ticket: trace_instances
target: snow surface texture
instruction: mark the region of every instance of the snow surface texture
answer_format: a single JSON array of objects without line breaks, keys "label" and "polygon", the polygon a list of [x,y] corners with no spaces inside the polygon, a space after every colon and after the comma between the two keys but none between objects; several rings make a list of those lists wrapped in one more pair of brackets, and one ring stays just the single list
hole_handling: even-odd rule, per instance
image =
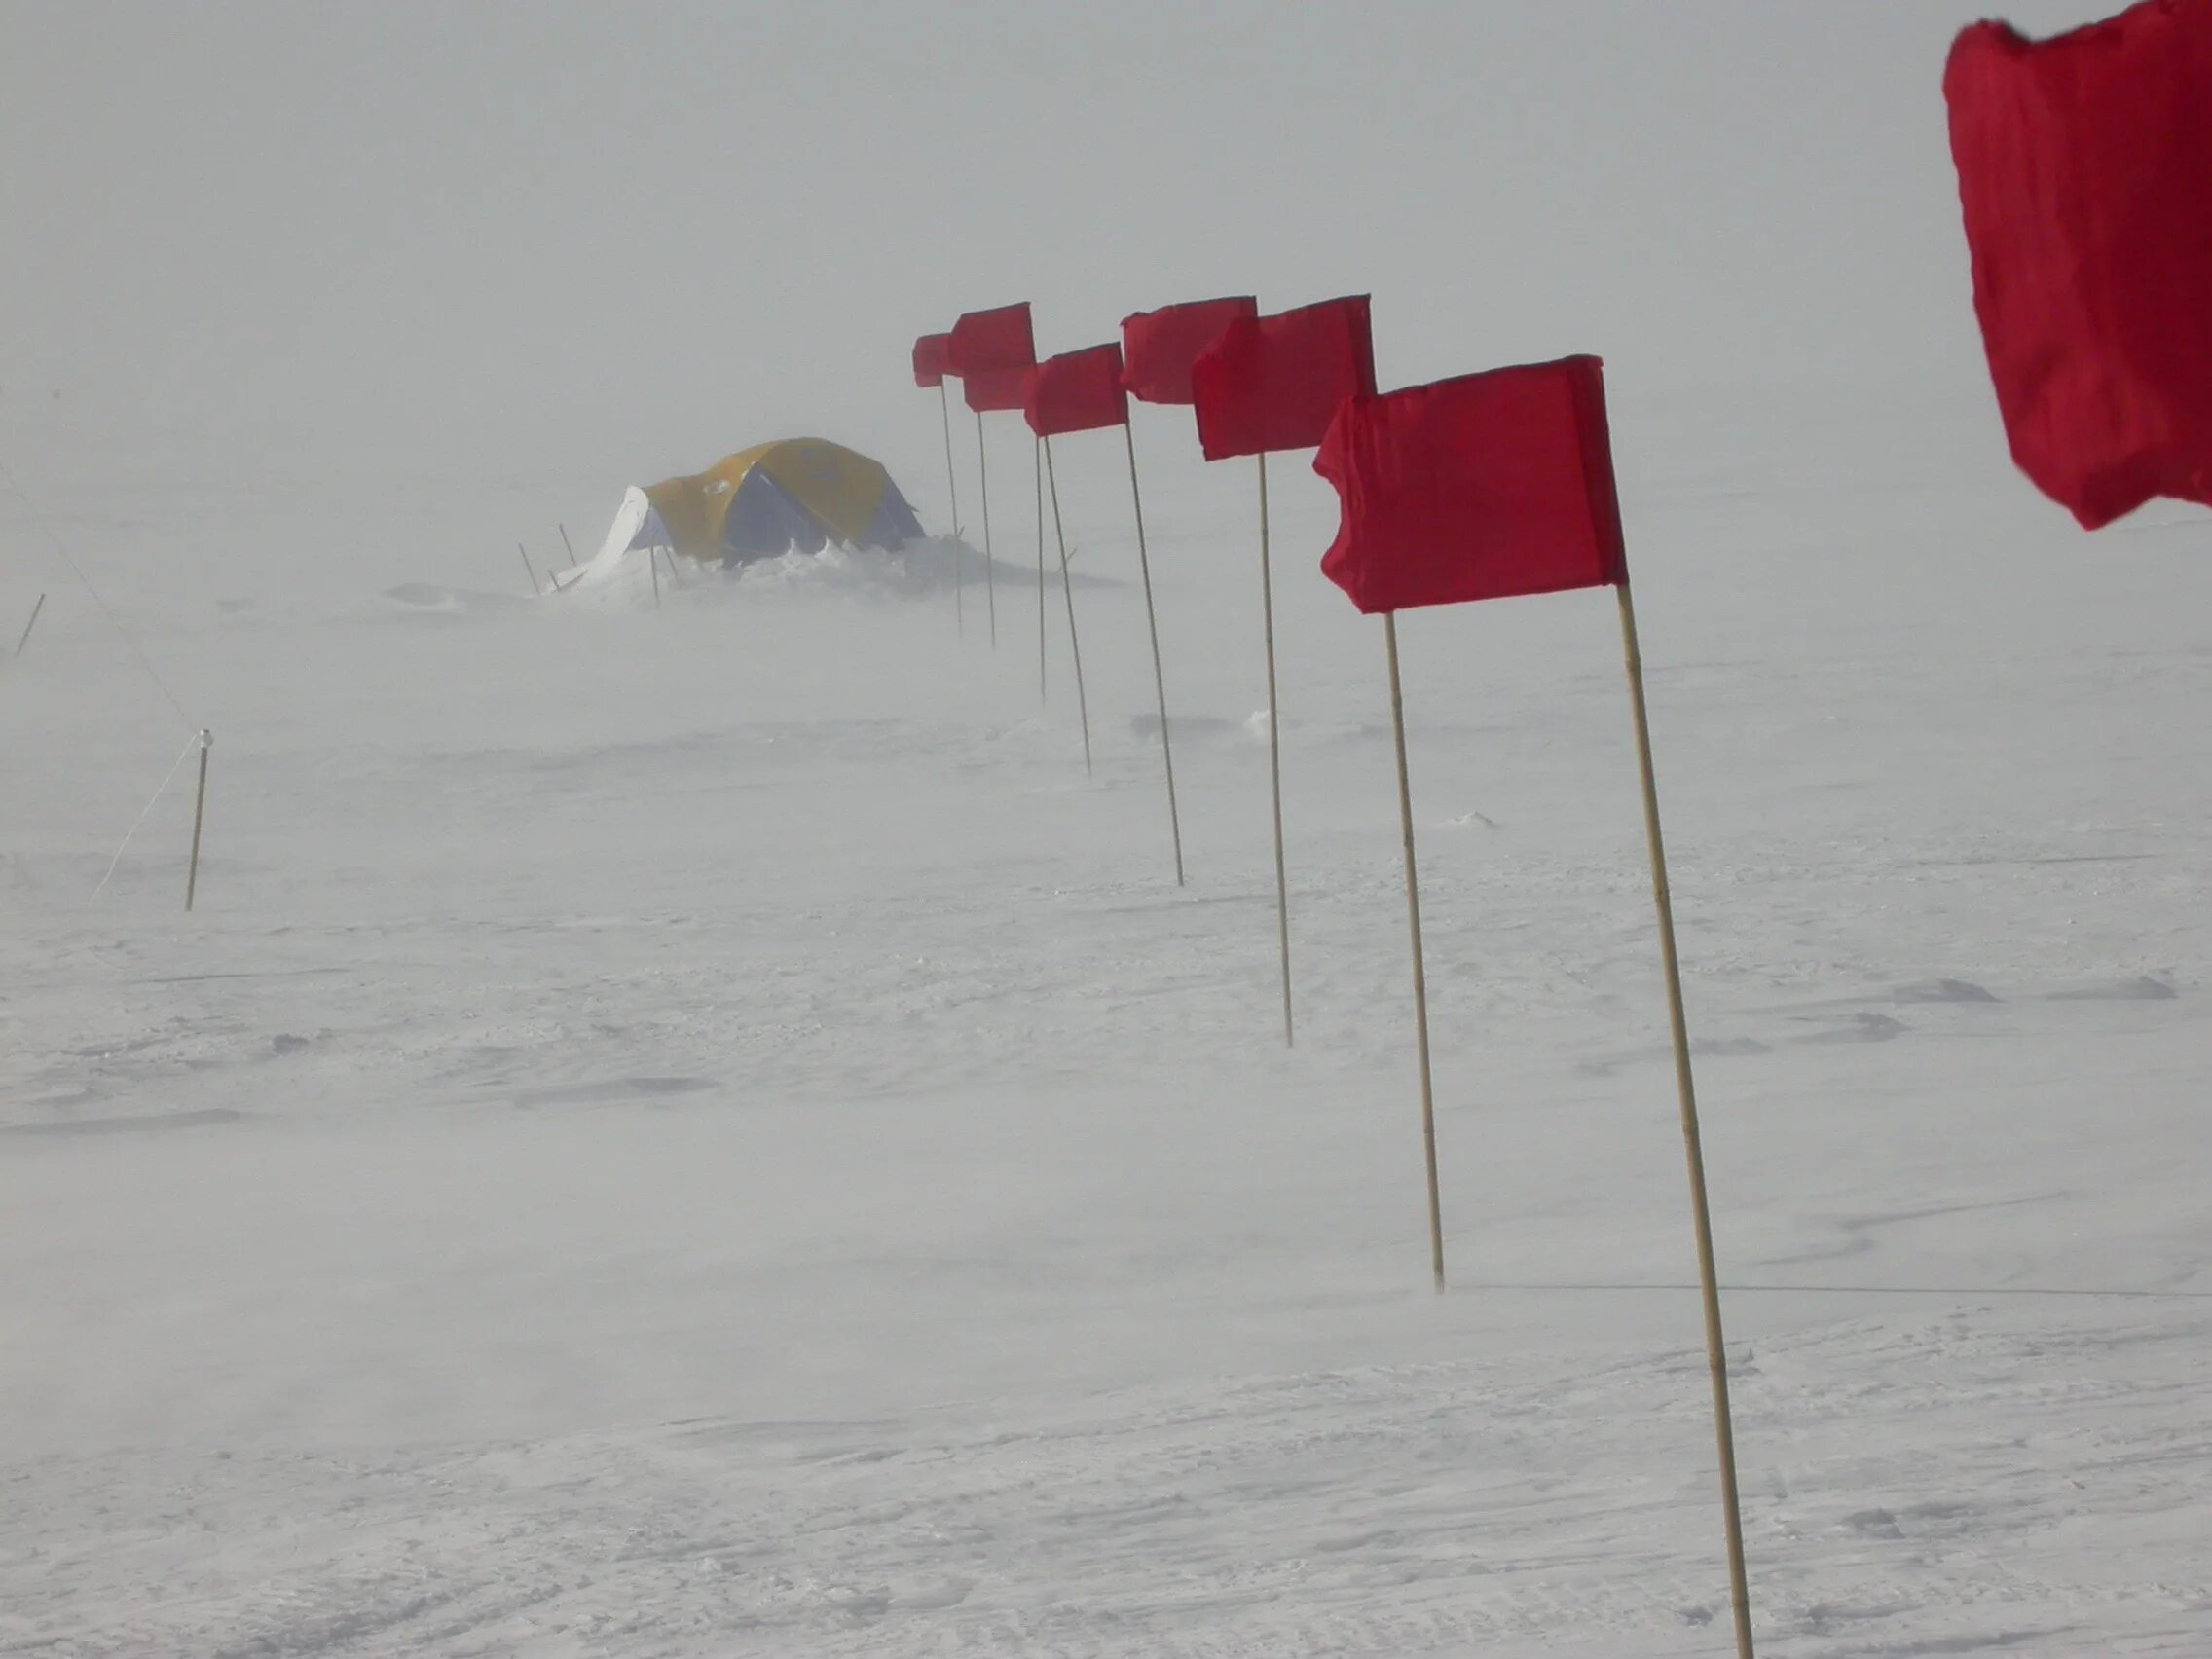
[{"label": "snow surface texture", "polygon": [[[96,903],[89,896],[187,731],[12,504],[0,622],[54,593],[26,655],[0,665],[7,809],[0,862],[0,1653],[1714,1655],[1730,1641],[1679,1142],[1611,599],[1583,594],[1403,618],[1453,1291],[1429,1295],[1382,641],[1314,572],[1332,508],[1302,468],[1275,473],[1283,736],[1300,1047],[1279,1046],[1250,468],[1174,462],[1168,416],[1139,411],[1191,886],[1174,889],[1120,449],[1069,443],[1061,460],[1098,768],[1084,778],[1057,587],[1042,706],[1028,478],[995,479],[997,651],[973,557],[956,635],[948,559],[838,555],[669,588],[655,614],[644,569],[533,601],[499,524],[515,499],[409,500],[340,558],[181,491],[129,526],[82,522],[66,486],[43,500],[214,750],[199,912],[181,914],[189,781],[164,795]],[[1622,393],[1616,415],[1730,1320],[1753,1601],[1766,1653],[1792,1657],[2212,1652],[2206,969],[2212,527],[2156,512],[2091,544],[1994,465],[1954,486],[1914,428],[1809,473],[1788,424],[1723,434]],[[426,516],[487,527],[467,576],[407,544]]]}]

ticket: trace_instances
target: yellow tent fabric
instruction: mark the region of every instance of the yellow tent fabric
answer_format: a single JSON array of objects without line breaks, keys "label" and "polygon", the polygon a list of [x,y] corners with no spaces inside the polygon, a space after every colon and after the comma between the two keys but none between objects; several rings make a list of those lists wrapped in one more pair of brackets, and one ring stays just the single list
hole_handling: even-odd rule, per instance
[{"label": "yellow tent fabric", "polygon": [[770,442],[733,454],[702,472],[646,486],[645,494],[665,526],[677,551],[701,560],[721,560],[733,547],[729,515],[751,476],[759,473],[829,535],[855,545],[866,542],[879,528],[887,492],[903,506],[885,469],[875,461],[824,439],[804,438]]},{"label": "yellow tent fabric", "polygon": [[671,479],[645,487],[647,497],[666,529],[675,551],[699,560],[720,559],[720,524],[727,507],[726,497],[719,501],[707,493],[704,475]]}]

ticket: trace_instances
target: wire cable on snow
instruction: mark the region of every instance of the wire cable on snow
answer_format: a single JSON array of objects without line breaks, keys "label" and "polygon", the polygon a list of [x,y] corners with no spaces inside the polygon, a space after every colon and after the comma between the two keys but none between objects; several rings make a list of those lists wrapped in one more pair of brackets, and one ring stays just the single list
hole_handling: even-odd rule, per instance
[{"label": "wire cable on snow", "polygon": [[211,736],[205,729],[193,732],[163,781],[123,838],[105,873],[92,895],[92,901],[97,901],[115,872],[130,841],[166,790],[185,760],[195,750],[205,746]]},{"label": "wire cable on snow", "polygon": [[53,525],[4,461],[0,461],[0,477],[22,504],[34,526],[72,573],[135,656],[139,664],[183,723],[194,730],[196,742],[199,730],[135,639],[73,557]]}]

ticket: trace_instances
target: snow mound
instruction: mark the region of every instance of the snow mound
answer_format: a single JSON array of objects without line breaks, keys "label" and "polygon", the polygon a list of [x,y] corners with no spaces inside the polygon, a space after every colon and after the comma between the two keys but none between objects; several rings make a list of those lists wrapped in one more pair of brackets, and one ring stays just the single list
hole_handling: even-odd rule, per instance
[{"label": "snow mound", "polygon": [[901,598],[943,591],[962,581],[978,584],[985,576],[982,554],[959,539],[931,537],[908,541],[897,550],[865,549],[834,542],[811,554],[794,547],[780,556],[728,565],[710,565],[661,549],[604,550],[590,560],[553,575],[551,597],[590,599],[615,608],[651,608],[656,602],[664,606],[680,596],[692,603],[704,595],[741,591],[751,597],[768,591]]}]

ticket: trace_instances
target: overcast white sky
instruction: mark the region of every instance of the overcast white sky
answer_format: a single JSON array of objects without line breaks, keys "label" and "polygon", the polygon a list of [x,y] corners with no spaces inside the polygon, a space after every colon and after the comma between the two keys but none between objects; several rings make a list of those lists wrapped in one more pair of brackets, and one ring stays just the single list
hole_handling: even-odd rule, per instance
[{"label": "overcast white sky", "polygon": [[[1385,386],[1571,350],[1597,350],[1636,388],[1861,382],[1961,396],[1980,374],[1937,83],[1949,37],[1985,8],[1959,0],[1395,0],[1296,6],[1230,0],[931,3],[172,3],[0,0],[0,414],[63,388],[68,417],[156,464],[186,450],[224,471],[342,454],[381,476],[604,461],[616,475],[659,475],[759,437],[806,429],[929,459],[904,363],[910,338],[970,307],[1031,298],[1046,350],[1107,339],[1125,311],[1223,291],[1255,291],[1270,309],[1350,290],[1372,290]],[[2038,33],[2087,19],[2084,6],[2022,0],[2008,15]]]}]

